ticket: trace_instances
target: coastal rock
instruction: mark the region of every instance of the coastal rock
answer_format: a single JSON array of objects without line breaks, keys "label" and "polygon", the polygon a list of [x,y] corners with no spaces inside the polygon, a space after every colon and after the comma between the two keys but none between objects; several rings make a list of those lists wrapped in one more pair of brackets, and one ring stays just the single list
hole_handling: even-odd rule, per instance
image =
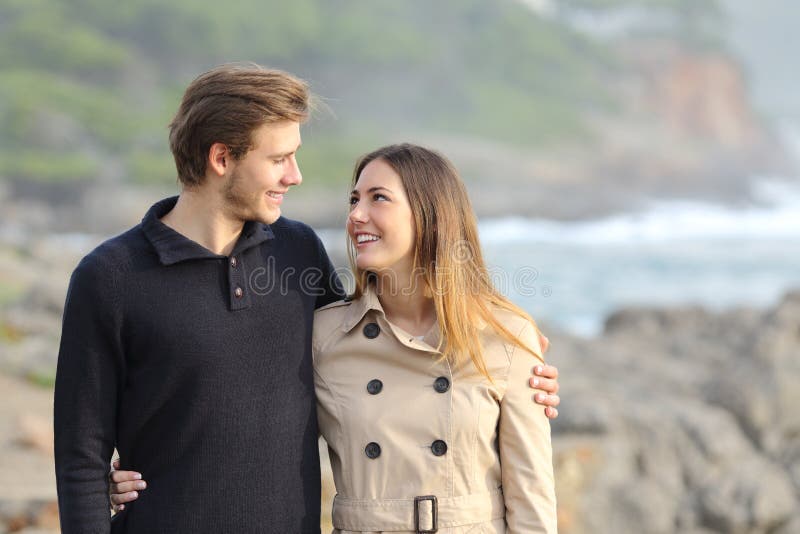
[{"label": "coastal rock", "polygon": [[770,532],[776,527],[787,522],[797,508],[793,488],[785,472],[778,467],[758,457],[752,457],[713,477],[704,484],[699,493],[704,525],[719,531],[733,534],[755,532]]},{"label": "coastal rock", "polygon": [[754,342],[745,350],[732,354],[731,362],[724,368],[726,372],[709,382],[705,392],[709,400],[731,411],[751,438],[774,457],[780,457],[785,449],[800,446],[800,412],[796,408],[800,403],[800,348],[800,292],[787,294],[780,304],[764,316],[754,337]]},{"label": "coastal rock", "polygon": [[28,447],[41,453],[48,457],[52,456],[54,452],[54,439],[52,421],[30,413],[24,413],[17,417],[17,424],[19,428],[19,434],[16,442],[25,447]]},{"label": "coastal rock", "polygon": [[771,534],[795,534],[800,532],[800,514],[796,514],[786,523],[775,529]]},{"label": "coastal rock", "polygon": [[794,532],[800,492],[800,435],[796,406],[800,405],[800,369],[800,293],[794,292],[768,311],[742,310],[714,313],[695,307],[664,309],[629,308],[614,313],[607,319],[603,336],[589,341],[553,334],[551,359],[560,369],[562,403],[559,419],[553,422],[554,450],[574,451],[577,443],[590,452],[594,462],[556,462],[560,506],[567,506],[569,522],[559,530],[566,534],[609,532],[639,534],[668,532],[741,533]]},{"label": "coastal rock", "polygon": [[0,532],[9,532],[29,534],[57,534],[60,530],[57,501],[51,500],[32,500],[30,501],[0,501]]}]

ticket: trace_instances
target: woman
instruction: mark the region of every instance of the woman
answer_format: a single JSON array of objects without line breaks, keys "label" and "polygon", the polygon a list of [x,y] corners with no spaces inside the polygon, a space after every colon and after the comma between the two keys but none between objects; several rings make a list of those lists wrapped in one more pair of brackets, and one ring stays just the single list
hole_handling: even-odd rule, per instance
[{"label": "woman", "polygon": [[549,423],[543,411],[531,409],[527,380],[532,366],[543,359],[542,338],[533,320],[494,289],[481,255],[476,222],[465,188],[451,162],[437,153],[413,144],[386,146],[362,157],[355,168],[347,226],[350,257],[356,284],[352,297],[316,311],[314,331],[314,367],[320,429],[328,444],[337,493],[333,509],[334,533],[374,532],[513,533],[556,532],[556,510]]}]

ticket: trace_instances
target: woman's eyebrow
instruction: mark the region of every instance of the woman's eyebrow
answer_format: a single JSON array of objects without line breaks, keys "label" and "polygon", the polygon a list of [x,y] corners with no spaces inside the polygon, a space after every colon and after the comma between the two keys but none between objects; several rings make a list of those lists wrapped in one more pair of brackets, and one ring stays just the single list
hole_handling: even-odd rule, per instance
[{"label": "woman's eyebrow", "polygon": [[[368,189],[366,193],[371,193],[376,191],[383,190],[391,193],[393,192],[389,189],[385,187],[381,186],[375,186]],[[353,189],[351,193],[351,195],[355,194],[359,194],[359,192],[357,189]]]}]

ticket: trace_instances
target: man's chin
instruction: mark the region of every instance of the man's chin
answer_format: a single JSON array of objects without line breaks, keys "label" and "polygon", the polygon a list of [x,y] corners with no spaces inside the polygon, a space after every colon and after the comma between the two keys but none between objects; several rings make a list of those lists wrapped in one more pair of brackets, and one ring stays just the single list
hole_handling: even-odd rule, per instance
[{"label": "man's chin", "polygon": [[281,215],[281,211],[278,209],[264,209],[266,210],[251,211],[248,216],[245,220],[259,222],[268,225],[273,224]]},{"label": "man's chin", "polygon": [[281,210],[276,210],[264,213],[257,219],[258,221],[268,225],[272,224],[280,218],[281,214]]}]

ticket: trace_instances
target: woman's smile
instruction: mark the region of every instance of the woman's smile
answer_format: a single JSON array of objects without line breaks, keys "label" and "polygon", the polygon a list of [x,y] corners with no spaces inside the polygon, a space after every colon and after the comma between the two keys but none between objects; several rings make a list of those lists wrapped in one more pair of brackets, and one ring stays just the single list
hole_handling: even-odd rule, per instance
[{"label": "woman's smile", "polygon": [[411,271],[413,266],[415,235],[413,214],[402,182],[396,171],[384,160],[378,159],[371,162],[363,169],[350,196],[350,212],[347,222],[347,232],[357,252],[356,262],[359,268],[372,271],[391,270],[400,275]]},{"label": "woman's smile", "polygon": [[362,248],[372,244],[380,240],[380,237],[374,234],[366,233],[362,233],[356,232],[356,238],[357,248]]}]

